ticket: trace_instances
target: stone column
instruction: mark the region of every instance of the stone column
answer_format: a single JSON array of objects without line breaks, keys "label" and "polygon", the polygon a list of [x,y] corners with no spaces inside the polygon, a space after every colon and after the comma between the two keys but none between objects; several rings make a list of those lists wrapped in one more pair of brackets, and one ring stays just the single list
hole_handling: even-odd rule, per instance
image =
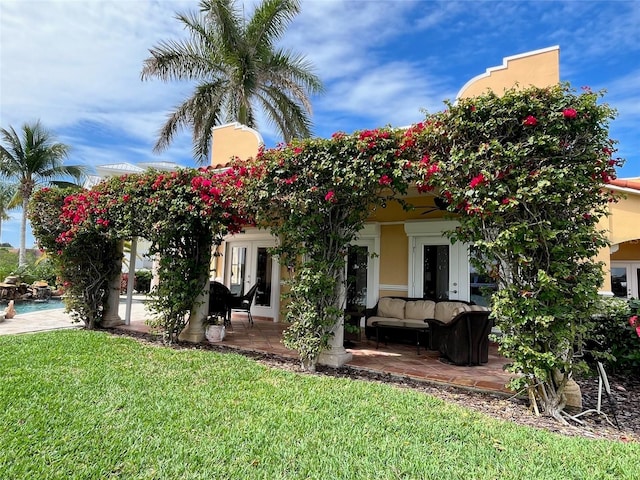
[{"label": "stone column", "polygon": [[201,243],[198,255],[198,260],[200,265],[205,265],[208,267],[201,273],[200,282],[200,291],[191,310],[188,322],[186,326],[178,336],[178,340],[194,343],[201,343],[205,338],[205,328],[202,322],[207,318],[209,307],[210,279],[211,245],[211,239],[207,239]]},{"label": "stone column", "polygon": [[326,351],[321,353],[318,359],[318,363],[336,368],[341,366],[352,360],[353,356],[351,353],[346,351],[343,345],[344,341],[344,318],[340,318],[334,327],[333,330],[334,335],[329,342],[329,349]]},{"label": "stone column", "polygon": [[207,274],[206,282],[206,286],[203,286],[201,292],[198,296],[195,303],[190,313],[188,323],[179,335],[178,340],[193,343],[201,343],[205,338],[205,331],[203,321],[208,316],[209,296],[209,279]]},{"label": "stone column", "polygon": [[[109,284],[109,294],[105,313],[100,324],[102,327],[109,328],[124,324],[124,322],[119,315],[120,288],[121,284],[121,274],[118,274]],[[119,241],[118,246],[119,254],[117,270],[121,272],[122,266],[122,257],[124,249],[124,241]]]},{"label": "stone column", "polygon": [[[341,316],[332,329],[333,335],[329,342],[329,349],[321,353],[318,359],[318,363],[336,368],[341,366],[350,361],[354,356],[345,350],[344,345],[344,316]],[[344,270],[335,273],[338,280],[338,304],[344,306],[346,302],[346,292],[344,274]]]}]

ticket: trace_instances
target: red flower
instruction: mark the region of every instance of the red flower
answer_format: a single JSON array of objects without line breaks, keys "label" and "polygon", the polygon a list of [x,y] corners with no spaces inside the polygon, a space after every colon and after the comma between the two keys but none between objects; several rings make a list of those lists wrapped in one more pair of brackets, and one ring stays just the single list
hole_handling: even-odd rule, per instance
[{"label": "red flower", "polygon": [[577,114],[577,111],[574,109],[568,108],[563,110],[563,115],[565,118],[572,119],[576,118]]},{"label": "red flower", "polygon": [[537,124],[537,120],[535,116],[530,115],[528,116],[527,116],[523,122],[524,125],[529,126],[534,126]]},{"label": "red flower", "polygon": [[335,196],[335,192],[332,190],[330,190],[325,196],[325,201],[332,203],[337,203],[337,199]]},{"label": "red flower", "polygon": [[385,174],[380,177],[379,182],[380,185],[390,185],[392,182],[391,178],[387,175]]},{"label": "red flower", "polygon": [[636,315],[633,316],[629,318],[629,323],[631,327],[636,327],[638,319],[638,316]]},{"label": "red flower", "polygon": [[482,173],[480,173],[470,181],[470,188],[474,188],[479,185],[481,185],[485,183],[486,179]]}]

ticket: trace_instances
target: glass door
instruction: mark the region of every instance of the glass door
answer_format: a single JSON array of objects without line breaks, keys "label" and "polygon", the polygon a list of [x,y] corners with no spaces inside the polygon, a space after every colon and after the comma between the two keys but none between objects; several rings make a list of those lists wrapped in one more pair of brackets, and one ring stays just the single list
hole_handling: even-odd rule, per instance
[{"label": "glass door", "polygon": [[449,251],[449,245],[422,245],[422,297],[434,299],[449,299],[449,264],[450,260]]},{"label": "glass door", "polygon": [[250,290],[253,285],[258,285],[251,311],[253,316],[264,317],[278,319],[278,270],[269,250],[273,245],[272,241],[227,242],[226,251],[226,272],[225,279],[230,290],[233,295],[241,296]]},{"label": "glass door", "polygon": [[611,262],[611,267],[610,271],[611,279],[611,289],[615,297],[624,298],[639,298],[640,272],[640,263],[634,262]]},{"label": "glass door", "polygon": [[450,244],[446,239],[435,237],[416,237],[410,261],[414,262],[409,274],[413,277],[410,281],[410,296],[443,300],[468,300],[469,290],[469,278],[468,255],[466,246],[459,242],[454,245]]}]

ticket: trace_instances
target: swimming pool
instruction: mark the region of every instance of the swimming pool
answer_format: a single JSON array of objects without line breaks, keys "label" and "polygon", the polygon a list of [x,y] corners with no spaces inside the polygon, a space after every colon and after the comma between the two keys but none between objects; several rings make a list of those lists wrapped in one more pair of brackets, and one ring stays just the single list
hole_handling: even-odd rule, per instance
[{"label": "swimming pool", "polygon": [[[33,302],[29,301],[17,302],[14,304],[17,314],[22,314],[49,310],[54,309],[64,308],[64,303],[60,300],[50,300],[47,302]],[[6,309],[6,304],[0,305],[0,310]]]}]

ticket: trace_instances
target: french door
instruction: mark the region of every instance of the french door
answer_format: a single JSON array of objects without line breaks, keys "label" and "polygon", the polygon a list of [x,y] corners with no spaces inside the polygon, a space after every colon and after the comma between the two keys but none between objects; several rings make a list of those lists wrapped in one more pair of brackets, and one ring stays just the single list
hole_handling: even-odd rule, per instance
[{"label": "french door", "polygon": [[245,241],[228,241],[225,248],[225,282],[233,295],[241,296],[248,292],[254,284],[258,285],[257,292],[251,310],[253,316],[278,319],[279,299],[279,270],[277,262],[271,256],[269,249],[275,245],[274,240],[249,240]]},{"label": "french door", "polygon": [[350,245],[348,250],[345,276],[346,280],[346,309],[350,311],[373,307],[377,301],[377,276],[378,264],[374,239],[360,239],[355,241]]},{"label": "french door", "polygon": [[636,262],[611,262],[611,288],[615,297],[626,298],[639,298],[640,272],[640,263]]},{"label": "french door", "polygon": [[453,244],[441,233],[452,226],[449,222],[421,222],[404,224],[409,240],[409,284],[408,292],[411,297],[458,300],[469,300],[470,294],[469,269],[469,255],[467,245],[460,242]]}]

